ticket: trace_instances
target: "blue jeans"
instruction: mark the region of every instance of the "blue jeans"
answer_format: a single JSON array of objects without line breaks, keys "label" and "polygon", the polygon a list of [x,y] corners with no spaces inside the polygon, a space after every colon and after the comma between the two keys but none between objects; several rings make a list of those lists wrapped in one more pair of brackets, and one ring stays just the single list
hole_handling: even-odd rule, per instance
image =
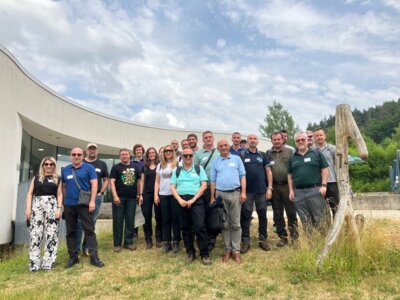
[{"label": "blue jeans", "polygon": [[[86,244],[86,238],[83,239],[83,244],[82,241],[83,231],[83,227],[80,219],[78,217],[76,228],[76,244],[78,253],[80,252],[81,248],[81,242],[82,244],[82,251],[87,251],[88,249],[87,245]],[[103,201],[103,195],[97,195],[95,201],[95,210],[92,215],[93,215],[94,226],[95,228],[97,218],[99,214],[100,210],[101,204]]]}]

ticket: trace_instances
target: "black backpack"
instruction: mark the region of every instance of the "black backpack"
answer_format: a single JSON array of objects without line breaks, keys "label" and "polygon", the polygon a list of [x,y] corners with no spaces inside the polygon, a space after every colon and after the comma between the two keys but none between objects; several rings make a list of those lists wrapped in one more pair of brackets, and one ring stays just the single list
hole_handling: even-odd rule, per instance
[{"label": "black backpack", "polygon": [[[182,166],[178,166],[176,170],[176,178],[178,178],[183,167]],[[199,165],[195,165],[194,167],[197,174],[200,176],[200,167]]]}]

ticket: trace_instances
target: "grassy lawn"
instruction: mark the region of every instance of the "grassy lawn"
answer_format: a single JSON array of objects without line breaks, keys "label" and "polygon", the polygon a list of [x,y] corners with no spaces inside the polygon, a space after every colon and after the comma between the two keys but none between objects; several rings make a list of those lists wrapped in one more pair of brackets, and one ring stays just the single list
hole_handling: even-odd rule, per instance
[{"label": "grassy lawn", "polygon": [[[243,262],[240,266],[232,260],[225,264],[220,261],[223,252],[221,236],[218,237],[218,247],[211,253],[212,266],[203,266],[197,258],[191,265],[185,262],[186,255],[183,250],[176,254],[163,254],[160,249],[146,250],[141,230],[137,251],[124,250],[119,253],[113,253],[112,233],[99,234],[100,256],[107,266],[101,269],[90,266],[88,258],[81,258],[81,263],[69,270],[63,268],[68,258],[65,243],[60,248],[56,267],[50,272],[41,271],[33,274],[28,271],[28,249],[20,246],[10,258],[0,263],[0,299],[71,299],[88,298],[121,299],[125,298],[136,299],[295,299],[400,299],[400,221],[381,220],[368,222],[362,231],[363,255],[358,255],[352,244],[351,236],[344,231],[338,244],[326,261],[322,270],[316,271],[315,260],[324,239],[318,237],[312,242],[302,239],[299,248],[291,248],[279,249],[275,247],[277,239],[271,228],[269,228],[272,251],[265,252],[258,248],[256,239],[252,239],[252,247],[248,253],[243,256]],[[253,220],[252,235],[256,236],[256,224]]]}]

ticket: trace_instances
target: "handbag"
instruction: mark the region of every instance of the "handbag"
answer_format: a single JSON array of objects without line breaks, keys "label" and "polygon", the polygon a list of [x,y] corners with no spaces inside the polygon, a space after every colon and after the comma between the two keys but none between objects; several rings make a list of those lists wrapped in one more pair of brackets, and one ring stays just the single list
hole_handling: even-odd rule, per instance
[{"label": "handbag", "polygon": [[142,212],[141,207],[142,206],[137,205],[136,208],[135,213],[134,224],[134,228],[136,228],[140,226],[145,224],[145,219]]},{"label": "handbag", "polygon": [[208,207],[206,217],[206,224],[208,232],[215,234],[217,234],[221,232],[225,225],[227,213],[224,207],[221,196],[219,196],[213,204]]},{"label": "handbag", "polygon": [[78,203],[79,206],[89,206],[91,196],[91,192],[82,190],[79,184],[77,178],[76,180],[76,175],[73,169],[70,171],[72,171],[75,182],[79,190]]}]

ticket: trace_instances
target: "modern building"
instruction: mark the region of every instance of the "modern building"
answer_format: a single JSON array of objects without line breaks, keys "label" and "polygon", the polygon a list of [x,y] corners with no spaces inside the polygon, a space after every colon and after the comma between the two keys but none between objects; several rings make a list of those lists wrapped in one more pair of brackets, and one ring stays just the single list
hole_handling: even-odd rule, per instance
[{"label": "modern building", "polygon": [[[57,158],[59,168],[69,163],[69,150],[76,146],[84,148],[88,142],[95,142],[99,147],[101,157],[111,166],[118,157],[118,149],[125,147],[132,149],[133,144],[140,143],[146,147],[153,146],[157,148],[165,145],[175,138],[180,140],[186,137],[189,132],[195,132],[201,139],[201,132],[197,131],[155,127],[120,119],[100,113],[76,103],[62,96],[40,82],[27,72],[9,51],[0,45],[0,133],[2,165],[0,179],[0,245],[13,241],[15,224],[19,222],[24,223],[23,214],[17,214],[17,205],[21,211],[24,206],[27,182],[37,171],[42,157],[50,155]],[[215,131],[216,140],[223,138],[230,139],[230,133]],[[270,142],[266,139],[260,139],[260,149],[270,148]],[[25,182],[25,190],[20,188]]]}]

